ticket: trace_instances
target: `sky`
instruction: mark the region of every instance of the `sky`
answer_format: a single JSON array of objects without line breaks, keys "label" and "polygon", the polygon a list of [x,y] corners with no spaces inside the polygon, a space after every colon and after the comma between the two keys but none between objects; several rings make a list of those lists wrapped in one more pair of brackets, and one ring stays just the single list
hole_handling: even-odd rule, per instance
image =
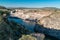
[{"label": "sky", "polygon": [[35,8],[48,7],[55,7],[60,8],[60,0],[0,0],[0,4],[1,6],[10,7],[26,7],[31,8]]}]

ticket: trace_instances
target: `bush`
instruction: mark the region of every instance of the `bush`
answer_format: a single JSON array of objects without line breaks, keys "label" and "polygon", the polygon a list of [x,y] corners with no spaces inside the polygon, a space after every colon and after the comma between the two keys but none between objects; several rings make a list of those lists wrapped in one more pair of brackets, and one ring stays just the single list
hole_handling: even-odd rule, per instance
[{"label": "bush", "polygon": [[18,40],[38,40],[36,38],[30,35],[24,35]]}]

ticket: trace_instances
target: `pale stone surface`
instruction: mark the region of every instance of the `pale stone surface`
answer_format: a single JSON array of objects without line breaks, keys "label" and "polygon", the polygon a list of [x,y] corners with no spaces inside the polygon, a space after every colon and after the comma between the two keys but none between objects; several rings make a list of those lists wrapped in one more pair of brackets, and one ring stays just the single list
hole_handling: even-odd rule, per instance
[{"label": "pale stone surface", "polygon": [[48,28],[52,29],[50,28],[60,30],[60,13],[55,13],[57,14],[53,14],[48,17],[44,18],[42,18],[40,22],[41,22],[42,25],[45,25],[43,26]]},{"label": "pale stone surface", "polygon": [[[16,11],[14,14],[11,10],[11,14],[10,12],[11,16],[13,16],[24,19],[31,18],[36,19],[40,19],[45,16],[48,16],[53,13],[49,11],[40,10],[42,11],[35,10],[37,12],[34,12],[34,9],[32,10],[33,9],[29,10],[28,9],[24,10],[20,10],[18,9],[14,11]],[[28,10],[29,11],[25,11],[27,10]]]},{"label": "pale stone surface", "polygon": [[[50,11],[45,10],[47,11],[43,10],[37,10],[39,11],[35,10],[36,11],[29,9],[31,10],[28,9],[24,9],[26,10],[20,10],[22,11],[18,10],[14,13],[11,13],[11,16],[17,17],[23,19],[29,19],[27,18],[31,19],[35,19],[40,20],[40,25],[44,25],[42,26],[48,29],[41,28],[43,29],[41,30],[40,31],[44,30],[42,31],[49,35],[60,39],[60,12],[56,10],[54,11],[53,12],[54,8],[53,10],[51,9],[53,11],[48,10]],[[38,27],[37,29],[38,29],[39,32],[39,28],[40,29],[42,29]]]}]

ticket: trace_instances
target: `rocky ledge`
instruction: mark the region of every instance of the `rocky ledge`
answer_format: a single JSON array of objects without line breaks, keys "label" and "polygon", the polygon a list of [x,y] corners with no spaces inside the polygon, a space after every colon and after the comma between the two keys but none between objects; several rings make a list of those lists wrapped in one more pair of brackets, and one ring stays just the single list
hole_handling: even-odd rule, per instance
[{"label": "rocky ledge", "polygon": [[[60,39],[60,9],[52,9],[46,8],[48,9],[36,9],[32,10],[34,9],[30,10],[32,9],[28,10],[30,9],[17,10],[17,13],[16,11],[14,15],[12,12],[11,16],[19,17],[20,18],[25,19],[29,18],[27,19],[35,19],[39,20],[38,23],[40,25],[44,25],[42,26],[44,27],[40,26],[40,28],[36,26],[35,28],[38,29],[35,31],[39,32],[44,33],[44,34],[52,36],[57,38]],[[16,16],[16,14],[17,14],[17,15]],[[21,15],[22,15],[22,16],[21,17]],[[41,29],[41,27],[42,27],[42,28]]]}]

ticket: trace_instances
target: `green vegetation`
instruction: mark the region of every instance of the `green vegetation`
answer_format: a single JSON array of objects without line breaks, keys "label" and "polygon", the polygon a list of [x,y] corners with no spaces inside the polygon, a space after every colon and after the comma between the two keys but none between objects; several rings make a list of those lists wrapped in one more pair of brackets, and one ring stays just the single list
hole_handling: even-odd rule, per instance
[{"label": "green vegetation", "polygon": [[[9,40],[10,37],[12,40],[18,39],[21,40],[38,40],[36,38],[30,35],[26,35],[27,32],[31,32],[29,31],[24,28],[22,28],[24,27],[19,24],[17,24],[13,21],[9,23],[8,23],[7,19],[3,19],[4,14],[6,14],[7,17],[9,15],[9,11],[2,11],[7,8],[0,6],[0,9],[4,9],[2,10],[0,10],[0,40]],[[57,13],[60,13],[60,9],[55,8],[57,9],[53,8],[49,8],[45,9],[47,8],[43,9],[45,8],[41,9],[45,11],[46,10],[50,11],[51,10],[53,9],[54,13],[53,11],[53,14],[55,13],[57,16],[58,17]],[[34,10],[36,11],[31,10],[29,10],[34,12],[38,11],[40,10]],[[36,22],[39,24],[40,24],[40,22]],[[50,15],[49,17],[51,17]],[[52,15],[52,14],[51,13],[51,15]],[[56,16],[55,15],[55,17],[56,17]],[[5,20],[5,21],[4,22],[4,20]],[[6,21],[7,21],[7,22],[6,23]],[[17,35],[17,33],[18,33],[18,34]],[[23,34],[24,34],[24,35],[23,36]],[[21,38],[21,36],[22,36],[22,37]],[[52,12],[52,11],[51,11],[51,12]]]},{"label": "green vegetation", "polygon": [[22,35],[22,37],[18,40],[38,40],[36,38],[30,35]]}]

